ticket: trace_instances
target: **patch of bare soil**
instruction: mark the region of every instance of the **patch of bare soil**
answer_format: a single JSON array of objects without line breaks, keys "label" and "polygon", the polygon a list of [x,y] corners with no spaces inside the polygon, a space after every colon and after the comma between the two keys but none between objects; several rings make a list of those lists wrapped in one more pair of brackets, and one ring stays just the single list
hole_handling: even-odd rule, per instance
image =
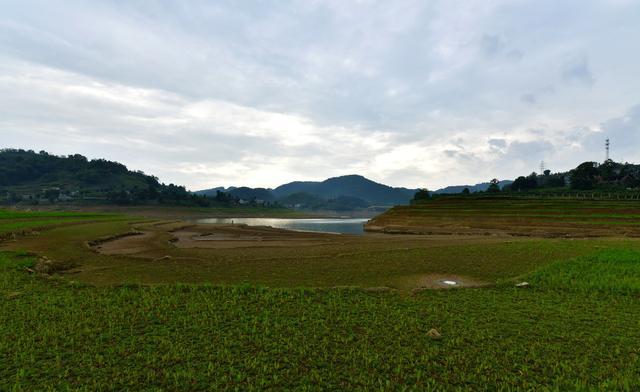
[{"label": "patch of bare soil", "polygon": [[170,233],[175,237],[170,243],[179,248],[194,248],[221,249],[255,247],[266,247],[310,246],[324,243],[333,237],[331,234],[296,232],[268,227],[261,227],[231,224],[233,225],[201,225],[189,227],[188,230],[175,230]]},{"label": "patch of bare soil", "polygon": [[468,287],[481,287],[490,285],[491,283],[464,276],[449,274],[427,274],[417,278],[415,285],[418,290],[423,289],[442,289]]},{"label": "patch of bare soil", "polygon": [[102,254],[115,255],[130,255],[154,249],[149,240],[151,239],[153,233],[147,232],[134,232],[126,234],[92,242],[90,244],[93,249]]}]

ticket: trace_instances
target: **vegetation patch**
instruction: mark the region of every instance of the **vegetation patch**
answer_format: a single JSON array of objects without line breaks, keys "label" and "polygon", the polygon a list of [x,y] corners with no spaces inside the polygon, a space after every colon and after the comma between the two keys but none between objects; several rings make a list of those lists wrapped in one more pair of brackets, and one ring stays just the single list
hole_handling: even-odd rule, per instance
[{"label": "vegetation patch", "polygon": [[551,288],[584,292],[607,292],[631,294],[640,294],[640,252],[636,250],[622,249],[615,249],[581,257],[568,261],[554,263],[544,267],[532,275],[531,282],[546,288]]},{"label": "vegetation patch", "polygon": [[194,390],[209,389],[408,389],[600,389],[632,390],[639,387],[640,373],[638,316],[640,308],[637,298],[614,290],[583,293],[540,286],[534,290],[503,288],[426,291],[415,296],[348,289],[317,290],[305,289],[269,289],[246,285],[226,287],[179,285],[151,287],[130,286],[97,288],[70,284],[64,280],[44,280],[16,269],[20,260],[7,253],[0,254],[0,290],[5,300],[0,300],[0,390],[120,390],[133,388]]}]

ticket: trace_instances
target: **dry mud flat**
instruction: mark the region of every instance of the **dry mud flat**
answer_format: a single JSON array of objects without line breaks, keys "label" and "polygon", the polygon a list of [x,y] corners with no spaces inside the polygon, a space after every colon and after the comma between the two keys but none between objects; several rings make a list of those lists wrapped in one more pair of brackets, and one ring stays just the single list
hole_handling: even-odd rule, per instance
[{"label": "dry mud flat", "polygon": [[341,235],[318,233],[299,232],[263,226],[250,226],[242,224],[226,224],[222,225],[197,225],[170,232],[173,237],[171,243],[178,248],[189,249],[187,248],[219,249],[256,247],[293,247],[318,245],[333,241]]},{"label": "dry mud flat", "polygon": [[101,240],[95,241],[89,244],[90,247],[100,253],[111,255],[126,255],[138,253],[152,249],[149,243],[149,239],[153,236],[151,232],[131,232]]},{"label": "dry mud flat", "polygon": [[[351,255],[366,254],[382,250],[409,251],[414,245],[427,246],[450,245],[451,243],[500,241],[496,238],[461,236],[432,236],[369,234],[364,236],[310,232],[299,232],[273,228],[238,224],[197,225],[182,222],[159,222],[136,227],[135,231],[95,241],[92,249],[100,254],[109,255],[116,255],[153,260],[160,263],[164,261],[183,265],[205,260],[215,260],[222,254],[243,254],[249,250],[252,258],[279,259],[284,263],[297,263],[302,259],[313,259],[320,257],[314,252],[330,250],[331,257],[340,258]],[[453,274],[420,274],[402,277],[393,280],[399,287],[417,289],[443,289],[487,286],[489,283],[469,277]],[[283,252],[290,252],[295,256],[280,254]],[[236,263],[243,263],[240,258]]]},{"label": "dry mud flat", "polygon": [[110,255],[131,255],[140,254],[158,248],[154,245],[162,236],[171,235],[167,242],[177,249],[225,249],[259,247],[298,247],[318,245],[329,243],[338,239],[351,236],[320,233],[299,232],[267,227],[257,227],[240,224],[208,225],[193,225],[182,222],[162,222],[144,226],[139,232],[128,233],[90,244],[93,249],[100,253]]}]

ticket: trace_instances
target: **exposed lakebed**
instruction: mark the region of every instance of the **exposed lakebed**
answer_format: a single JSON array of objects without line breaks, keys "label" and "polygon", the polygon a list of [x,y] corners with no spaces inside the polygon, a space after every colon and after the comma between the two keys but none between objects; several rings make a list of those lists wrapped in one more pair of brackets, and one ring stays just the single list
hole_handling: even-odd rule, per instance
[{"label": "exposed lakebed", "polygon": [[357,218],[321,218],[299,219],[269,218],[210,218],[206,219],[200,219],[195,222],[202,224],[245,224],[251,226],[268,226],[276,228],[298,231],[305,231],[329,233],[350,234],[360,235],[364,233],[364,225],[369,219]]}]

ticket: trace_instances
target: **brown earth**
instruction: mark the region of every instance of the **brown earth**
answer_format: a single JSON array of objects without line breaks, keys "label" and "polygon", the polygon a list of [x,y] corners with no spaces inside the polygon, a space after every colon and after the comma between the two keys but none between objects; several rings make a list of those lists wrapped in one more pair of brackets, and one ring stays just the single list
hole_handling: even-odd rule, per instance
[{"label": "brown earth", "polygon": [[[436,289],[444,289],[468,287],[481,287],[490,285],[490,283],[469,277],[451,274],[427,274],[425,275],[417,276],[415,281],[411,285],[419,288]],[[455,282],[455,285],[445,283],[447,282]]]}]

